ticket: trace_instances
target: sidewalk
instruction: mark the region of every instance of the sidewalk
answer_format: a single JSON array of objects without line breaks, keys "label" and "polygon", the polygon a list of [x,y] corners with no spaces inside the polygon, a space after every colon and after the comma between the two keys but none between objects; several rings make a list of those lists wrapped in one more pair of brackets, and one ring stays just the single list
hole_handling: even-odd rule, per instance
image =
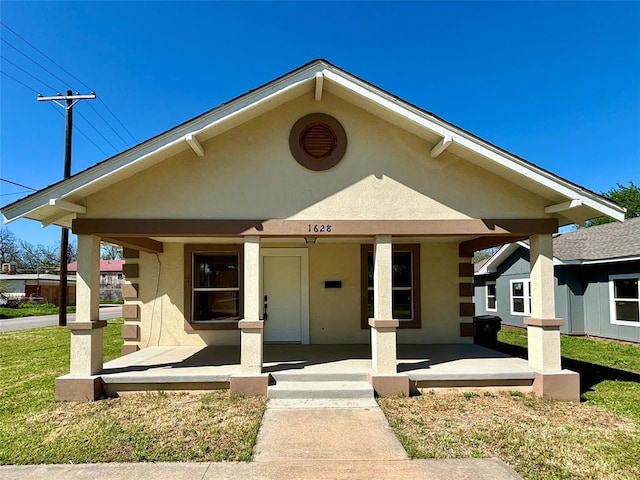
[{"label": "sidewalk", "polygon": [[0,479],[57,480],[82,479],[136,480],[160,479],[167,480],[255,480],[285,480],[321,479],[344,480],[414,479],[437,480],[511,480],[520,479],[511,468],[498,459],[457,459],[453,460],[421,460],[371,461],[291,460],[271,462],[231,463],[187,463],[62,465],[8,466],[0,467]]},{"label": "sidewalk", "polygon": [[161,463],[68,465],[0,466],[0,479],[65,480],[72,478],[122,480],[145,480],[152,478],[179,480],[212,480],[217,479],[240,480],[321,479],[344,480],[412,479],[473,480],[515,480],[520,478],[508,465],[497,459],[410,460],[375,401],[371,399],[367,401],[298,401],[270,400],[258,435],[254,461],[250,463]]}]

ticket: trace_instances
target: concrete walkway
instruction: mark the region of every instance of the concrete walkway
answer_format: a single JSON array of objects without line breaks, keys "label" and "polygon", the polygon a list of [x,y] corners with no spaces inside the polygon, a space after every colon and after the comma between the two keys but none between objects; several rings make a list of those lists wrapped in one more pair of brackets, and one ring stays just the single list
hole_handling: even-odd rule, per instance
[{"label": "concrete walkway", "polygon": [[[368,400],[352,400],[348,402],[341,400],[332,400],[338,409],[326,404],[331,400],[308,400],[298,404],[294,401],[280,400],[270,400],[261,425],[255,449],[255,462],[271,462],[305,460],[344,461],[388,461],[409,460],[407,455],[375,401],[372,398]],[[340,405],[347,405],[346,409]]]},{"label": "concrete walkway", "polygon": [[437,480],[515,480],[520,478],[508,465],[497,459],[410,460],[388,424],[381,410],[373,399],[305,400],[270,400],[258,436],[255,459],[250,463],[162,463],[67,465],[0,466],[0,479],[65,480],[71,478],[125,480],[145,480],[151,478],[160,478],[170,480],[216,480],[220,479],[237,480],[301,480],[305,479],[360,480],[384,479],[393,480],[420,479]]}]

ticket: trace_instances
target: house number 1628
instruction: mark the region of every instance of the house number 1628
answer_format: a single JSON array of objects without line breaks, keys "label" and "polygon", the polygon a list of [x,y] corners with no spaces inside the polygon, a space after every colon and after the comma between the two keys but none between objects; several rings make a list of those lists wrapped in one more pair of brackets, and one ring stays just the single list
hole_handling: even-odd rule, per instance
[{"label": "house number 1628", "polygon": [[324,232],[331,233],[332,229],[332,225],[328,224],[308,224],[308,232],[311,233],[322,233]]}]

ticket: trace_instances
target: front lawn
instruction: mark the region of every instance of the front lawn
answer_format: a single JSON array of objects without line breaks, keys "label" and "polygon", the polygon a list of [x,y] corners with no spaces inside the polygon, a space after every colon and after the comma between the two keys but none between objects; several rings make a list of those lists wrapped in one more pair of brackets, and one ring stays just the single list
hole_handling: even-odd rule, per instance
[{"label": "front lawn", "polygon": [[[431,394],[427,390],[417,397],[379,399],[380,404],[404,447],[412,458],[499,457],[526,479],[640,479],[640,346],[607,340],[562,336],[563,367],[580,372],[583,403],[577,404],[545,400],[517,392],[503,393],[470,393]],[[503,328],[499,335],[501,349],[511,354],[526,357],[526,330]]]},{"label": "front lawn", "polygon": [[[53,304],[21,304],[16,308],[0,307],[0,318],[13,318],[34,316],[49,315],[57,314],[59,310],[58,306]],[[75,306],[67,306],[67,313],[75,313]]]},{"label": "front lawn", "polygon": [[426,391],[422,396],[406,398],[380,398],[379,402],[392,427],[411,458],[500,458],[526,479],[571,479],[582,480],[605,479],[640,479],[640,424],[596,406],[546,400],[517,392],[474,394],[470,393],[430,394]]},{"label": "front lawn", "polygon": [[[2,368],[0,379],[0,464],[74,463],[160,461],[247,461],[251,459],[253,447],[266,403],[266,399],[233,397],[225,390],[205,394],[165,393],[130,394],[120,398],[88,403],[54,402],[54,378],[69,371],[69,333],[67,329],[55,327],[0,333],[0,364]],[[105,362],[120,356],[122,320],[109,320],[104,332]]]},{"label": "front lawn", "polygon": [[[582,399],[591,405],[600,405],[615,413],[629,417],[640,423],[640,345],[595,338],[569,336],[561,335],[562,367],[579,372],[581,378]],[[510,353],[526,358],[527,335],[524,329],[504,327],[499,334],[502,349]]]}]

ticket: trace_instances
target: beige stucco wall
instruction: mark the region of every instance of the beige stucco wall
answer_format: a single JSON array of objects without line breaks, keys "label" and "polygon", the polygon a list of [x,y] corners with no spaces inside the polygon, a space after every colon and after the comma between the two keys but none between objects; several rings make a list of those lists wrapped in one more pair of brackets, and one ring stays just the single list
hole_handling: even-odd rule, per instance
[{"label": "beige stucco wall", "polygon": [[[349,343],[370,343],[370,331],[360,328],[360,245],[355,243],[308,245],[309,267],[310,340],[314,344]],[[164,252],[158,255],[141,253],[138,261],[140,265],[139,300],[131,301],[141,306],[141,336],[140,347],[160,345],[220,345],[239,344],[239,331],[184,331],[184,245],[175,243],[165,245]],[[422,327],[418,329],[398,329],[398,343],[456,343],[473,341],[459,336],[459,323],[464,320],[459,317],[457,244],[428,242],[421,245],[421,281],[422,301],[421,305]],[[342,289],[324,289],[324,280],[342,280]],[[157,284],[159,268],[161,272],[161,281]],[[159,297],[154,301],[156,289]]]},{"label": "beige stucco wall", "polygon": [[[265,219],[270,218],[315,219],[389,219],[536,218],[544,216],[544,200],[447,152],[434,159],[429,156],[431,144],[326,92],[321,102],[315,102],[310,93],[204,142],[205,157],[199,157],[185,145],[183,152],[87,198],[87,218],[144,218]],[[335,168],[324,172],[309,171],[298,164],[289,151],[288,139],[291,126],[303,115],[317,111],[331,114],[343,124],[348,138],[348,147],[344,158]]]},{"label": "beige stucco wall", "polygon": [[[240,330],[227,331],[217,330],[190,332],[186,332],[184,328],[184,246],[180,244],[165,244],[163,253],[157,255],[141,252],[138,260],[140,273],[139,284],[139,299],[127,303],[136,303],[140,305],[141,322],[140,341],[140,347],[171,345],[228,345],[239,344]],[[158,284],[158,275],[160,271],[160,280]],[[159,294],[156,299],[156,288]]]},{"label": "beige stucco wall", "polygon": [[[360,329],[360,245],[355,243],[349,244],[321,244],[311,245],[309,249],[309,269],[310,339],[311,343],[329,344],[340,343],[369,343],[369,331]],[[324,289],[324,280],[342,280],[342,289]]]},{"label": "beige stucco wall", "polygon": [[460,337],[460,322],[471,320],[459,317],[459,285],[458,268],[459,260],[457,243],[422,243],[421,248],[421,313],[422,325],[421,329],[398,329],[398,343],[472,343],[472,338],[466,337]]}]

